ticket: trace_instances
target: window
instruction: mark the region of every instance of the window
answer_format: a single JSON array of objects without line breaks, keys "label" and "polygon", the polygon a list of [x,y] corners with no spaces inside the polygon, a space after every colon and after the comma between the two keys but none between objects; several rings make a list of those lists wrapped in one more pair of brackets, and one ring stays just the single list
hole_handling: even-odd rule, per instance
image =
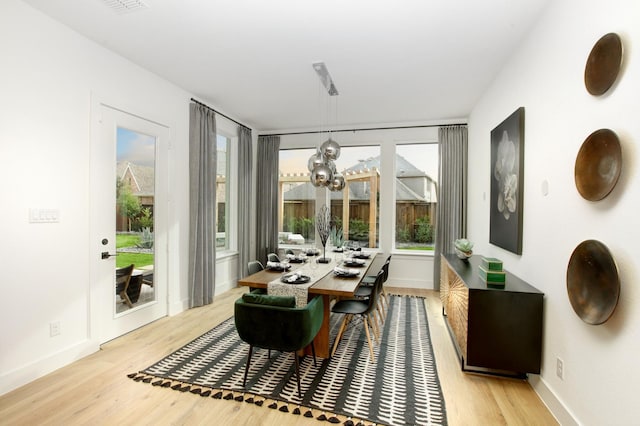
[{"label": "window", "polygon": [[[347,183],[345,190],[338,192],[329,192],[332,229],[330,244],[341,245],[344,240],[357,241],[361,247],[379,247],[379,208],[380,148],[376,146],[360,146],[356,147],[341,147],[341,154],[336,162],[336,169],[343,174]],[[317,190],[311,183],[307,164],[310,156],[315,152],[315,148],[310,149],[297,149],[281,150],[279,156],[280,167],[279,190],[280,203],[279,226],[279,245],[285,245],[315,245],[315,218]]]},{"label": "window", "polygon": [[281,150],[279,154],[279,166],[280,170],[279,187],[279,198],[280,202],[279,213],[279,244],[310,245],[315,244],[315,202],[316,192],[310,180],[307,164],[309,157],[314,153],[316,149],[292,149],[290,150]]},{"label": "window", "polygon": [[437,199],[438,153],[438,145],[434,143],[396,145],[396,173],[395,192],[396,214],[395,231],[396,249],[415,250],[433,250]]},{"label": "window", "polygon": [[217,134],[217,166],[216,187],[216,248],[229,249],[229,219],[230,200],[229,193],[230,189],[229,180],[229,175],[230,163],[229,158],[230,139],[222,134]]},{"label": "window", "polygon": [[331,211],[332,219],[338,231],[342,231],[343,239],[357,242],[360,247],[379,248],[379,233],[380,225],[379,221],[380,183],[380,148],[376,146],[359,146],[357,147],[342,147],[340,156],[336,161],[336,169],[343,174],[347,185],[342,192],[331,192]]}]

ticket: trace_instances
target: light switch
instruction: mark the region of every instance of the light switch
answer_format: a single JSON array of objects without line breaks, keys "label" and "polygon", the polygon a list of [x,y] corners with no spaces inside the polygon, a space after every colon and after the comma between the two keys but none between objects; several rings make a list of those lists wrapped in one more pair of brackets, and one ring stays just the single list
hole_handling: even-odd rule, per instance
[{"label": "light switch", "polygon": [[59,209],[54,209],[48,208],[44,209],[38,208],[31,208],[29,211],[29,223],[58,223],[60,220],[60,213]]}]

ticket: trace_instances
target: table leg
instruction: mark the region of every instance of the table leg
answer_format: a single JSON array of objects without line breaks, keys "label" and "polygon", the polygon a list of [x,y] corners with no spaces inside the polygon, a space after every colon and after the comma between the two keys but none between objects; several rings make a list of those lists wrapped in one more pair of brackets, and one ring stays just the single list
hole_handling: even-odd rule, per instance
[{"label": "table leg", "polygon": [[[330,316],[331,312],[330,305],[331,300],[329,295],[322,295],[323,299],[323,320],[322,325],[317,335],[314,340],[315,351],[318,358],[330,358],[330,341],[329,343],[330,335]],[[304,350],[304,355],[312,355],[311,345],[308,345]]]}]

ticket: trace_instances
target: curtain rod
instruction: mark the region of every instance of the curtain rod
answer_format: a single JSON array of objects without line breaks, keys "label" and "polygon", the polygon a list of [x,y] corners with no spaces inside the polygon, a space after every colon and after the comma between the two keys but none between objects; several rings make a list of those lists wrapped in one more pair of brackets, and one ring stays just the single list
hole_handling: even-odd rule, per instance
[{"label": "curtain rod", "polygon": [[467,125],[467,123],[452,123],[450,124],[443,124],[423,125],[401,126],[382,127],[372,128],[358,128],[350,129],[334,130],[314,131],[292,132],[288,133],[270,134],[261,134],[258,136],[284,136],[295,135],[314,134],[325,133],[348,132],[366,131],[383,130],[410,129],[411,128],[420,128],[441,127],[461,125]]},{"label": "curtain rod", "polygon": [[235,120],[207,105],[193,98],[189,99],[194,102],[211,110],[217,114],[222,116],[231,121],[242,127],[247,128],[245,129],[251,130],[251,128]]}]

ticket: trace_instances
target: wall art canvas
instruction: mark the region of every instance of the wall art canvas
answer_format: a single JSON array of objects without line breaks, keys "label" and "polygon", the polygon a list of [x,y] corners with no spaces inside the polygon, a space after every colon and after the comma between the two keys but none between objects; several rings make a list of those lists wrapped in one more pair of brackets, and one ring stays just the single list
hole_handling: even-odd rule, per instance
[{"label": "wall art canvas", "polygon": [[518,255],[522,253],[523,190],[524,170],[524,107],[522,106],[491,131],[491,184],[490,207],[490,243],[503,248]]}]

